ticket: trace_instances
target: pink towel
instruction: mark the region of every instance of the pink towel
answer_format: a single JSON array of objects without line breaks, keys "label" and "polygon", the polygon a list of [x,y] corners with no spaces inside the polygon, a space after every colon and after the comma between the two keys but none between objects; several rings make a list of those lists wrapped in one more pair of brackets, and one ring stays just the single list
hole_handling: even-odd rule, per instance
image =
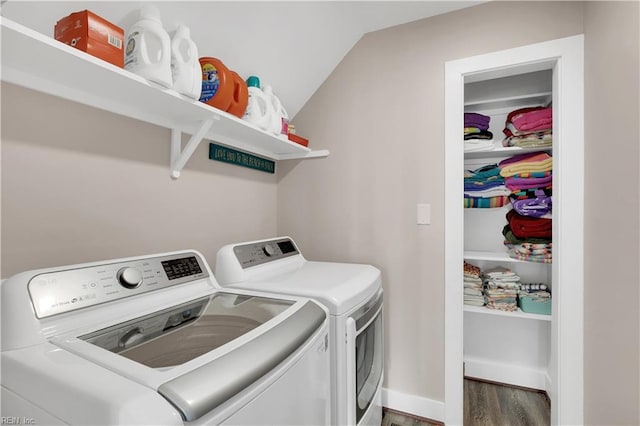
[{"label": "pink towel", "polygon": [[552,128],[552,109],[550,106],[549,108],[545,108],[514,115],[512,119],[512,123],[520,132],[525,131],[531,132],[546,129]]}]

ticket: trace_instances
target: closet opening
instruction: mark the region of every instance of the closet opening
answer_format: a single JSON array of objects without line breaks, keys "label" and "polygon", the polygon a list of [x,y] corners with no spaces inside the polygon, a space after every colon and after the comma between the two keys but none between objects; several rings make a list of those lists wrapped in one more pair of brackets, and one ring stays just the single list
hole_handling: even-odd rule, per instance
[{"label": "closet opening", "polygon": [[462,382],[465,377],[544,391],[551,401],[551,424],[580,423],[582,418],[582,238],[583,191],[581,178],[583,171],[583,140],[582,35],[545,43],[448,62],[446,66],[446,135],[445,139],[446,183],[445,217],[446,251],[445,293],[446,297],[445,348],[446,356],[445,423],[462,424]]}]

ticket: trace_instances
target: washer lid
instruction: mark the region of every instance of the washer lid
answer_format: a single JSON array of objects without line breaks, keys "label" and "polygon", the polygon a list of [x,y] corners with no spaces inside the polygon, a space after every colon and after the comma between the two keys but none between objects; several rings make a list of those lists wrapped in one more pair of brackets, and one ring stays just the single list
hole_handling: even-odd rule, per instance
[{"label": "washer lid", "polygon": [[179,410],[184,420],[192,421],[213,410],[258,380],[294,353],[319,330],[326,326],[326,312],[319,304],[308,299],[289,297],[287,301],[271,297],[267,294],[255,295],[248,292],[217,292],[208,297],[197,299],[154,314],[141,317],[78,337],[69,336],[52,339],[54,344],[155,390]]},{"label": "washer lid", "polygon": [[283,270],[273,270],[258,277],[241,282],[230,284],[230,287],[270,292],[285,295],[301,296],[313,298],[326,306],[332,315],[343,315],[360,305],[374,295],[381,285],[381,274],[379,270],[371,265],[325,262],[306,261],[293,268],[287,268]]}]

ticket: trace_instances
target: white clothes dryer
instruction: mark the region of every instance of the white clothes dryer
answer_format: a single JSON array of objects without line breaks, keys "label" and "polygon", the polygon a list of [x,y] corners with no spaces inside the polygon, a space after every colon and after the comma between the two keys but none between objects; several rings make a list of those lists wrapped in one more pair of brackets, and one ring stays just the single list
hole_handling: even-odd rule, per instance
[{"label": "white clothes dryer", "polygon": [[62,424],[141,425],[286,424],[327,425],[331,423],[330,358],[328,347],[328,318],[326,309],[310,299],[220,288],[201,254],[193,250],[30,271],[18,274],[1,283],[2,371],[1,382],[2,420],[16,424]]},{"label": "white clothes dryer", "polygon": [[215,275],[220,284],[229,288],[269,292],[279,296],[292,295],[313,298],[328,308],[330,316],[331,377],[333,406],[332,417],[334,425],[380,425],[382,420],[381,393],[383,374],[383,294],[380,271],[372,265],[307,261],[291,238],[281,237],[273,239],[225,245],[217,253]]}]

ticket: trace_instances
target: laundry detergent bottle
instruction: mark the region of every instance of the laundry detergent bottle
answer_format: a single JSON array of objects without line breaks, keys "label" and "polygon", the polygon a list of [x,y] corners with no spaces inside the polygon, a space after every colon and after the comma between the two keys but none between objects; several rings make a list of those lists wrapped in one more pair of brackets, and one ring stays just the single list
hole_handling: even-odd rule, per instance
[{"label": "laundry detergent bottle", "polygon": [[227,111],[232,102],[233,94],[233,76],[231,72],[221,60],[213,57],[201,57],[199,61],[201,68],[201,92],[200,101],[223,111]]},{"label": "laundry detergent bottle", "polygon": [[265,85],[263,91],[273,108],[274,113],[270,121],[269,131],[277,135],[283,134],[288,135],[288,126],[289,118],[287,112],[278,97],[273,92],[271,85]]},{"label": "laundry detergent bottle", "polygon": [[246,83],[239,74],[231,70],[231,74],[233,78],[233,89],[232,100],[230,105],[227,110],[227,112],[239,118],[242,118],[246,110],[248,102],[248,88]]},{"label": "laundry detergent bottle", "polygon": [[256,76],[251,76],[247,79],[248,93],[248,103],[244,114],[243,119],[261,129],[267,131],[272,125],[272,119],[274,115],[274,110],[271,103],[260,87],[260,79]]},{"label": "laundry detergent bottle", "polygon": [[147,79],[166,87],[172,87],[171,60],[171,43],[169,35],[162,26],[158,9],[150,5],[145,5],[140,11],[140,20],[131,26],[127,31],[125,53],[125,63],[124,68]]},{"label": "laundry detergent bottle", "polygon": [[174,90],[192,99],[199,100],[202,88],[201,79],[201,70],[197,48],[190,36],[190,29],[184,25],[179,25],[171,38],[171,66],[173,85]]}]

